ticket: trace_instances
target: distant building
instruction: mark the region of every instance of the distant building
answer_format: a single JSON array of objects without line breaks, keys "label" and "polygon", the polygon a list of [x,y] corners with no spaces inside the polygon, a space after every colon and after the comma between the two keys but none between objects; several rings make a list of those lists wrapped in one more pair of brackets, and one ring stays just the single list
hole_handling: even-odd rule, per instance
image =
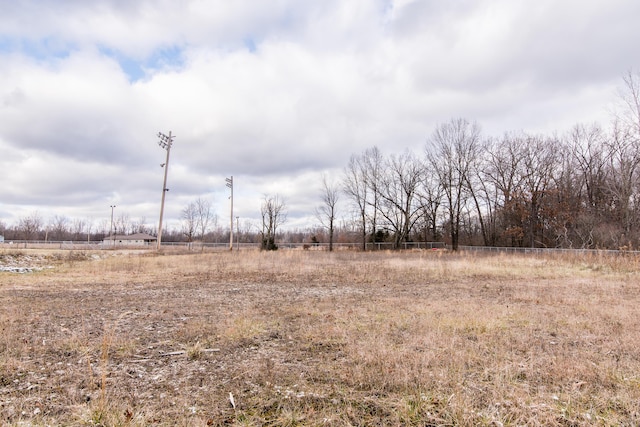
[{"label": "distant building", "polygon": [[118,235],[108,236],[104,238],[102,244],[106,246],[107,245],[122,246],[146,246],[151,244],[157,241],[157,238],[148,234],[144,233],[135,233],[137,234],[125,235]]},{"label": "distant building", "polygon": [[3,235],[0,235],[0,243],[4,243],[5,239]]}]

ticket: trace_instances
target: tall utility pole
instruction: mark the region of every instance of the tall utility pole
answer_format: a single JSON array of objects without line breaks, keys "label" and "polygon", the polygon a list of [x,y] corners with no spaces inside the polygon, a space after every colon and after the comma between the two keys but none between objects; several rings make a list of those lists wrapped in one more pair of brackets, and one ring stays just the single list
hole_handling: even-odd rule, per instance
[{"label": "tall utility pole", "polygon": [[232,252],[233,248],[233,218],[234,220],[233,213],[233,176],[230,177],[225,179],[226,183],[226,186],[230,188],[231,193],[230,194],[230,207],[231,205],[230,212],[230,249]]},{"label": "tall utility pole", "polygon": [[114,218],[114,208],[117,206],[115,205],[110,205],[111,211],[111,218],[110,235],[113,241],[113,245],[115,248],[115,237],[113,232]]},{"label": "tall utility pole", "polygon": [[161,164],[161,167],[164,167],[164,178],[162,192],[160,213],[158,230],[157,243],[157,250],[160,250],[161,246],[162,226],[165,197],[166,192],[169,190],[166,186],[167,182],[167,178],[168,172],[170,151],[173,141],[174,135],[173,137],[170,130],[168,136],[160,132],[156,135],[161,139],[158,143],[160,147],[166,150],[166,160],[164,164]]}]

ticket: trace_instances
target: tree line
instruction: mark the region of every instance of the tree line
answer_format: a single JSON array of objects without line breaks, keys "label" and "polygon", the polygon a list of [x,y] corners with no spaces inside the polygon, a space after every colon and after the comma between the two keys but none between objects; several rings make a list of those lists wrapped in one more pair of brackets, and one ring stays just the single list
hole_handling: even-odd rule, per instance
[{"label": "tree line", "polygon": [[499,137],[483,137],[478,124],[463,118],[456,118],[438,125],[426,141],[422,155],[408,151],[384,157],[378,148],[373,147],[351,157],[344,171],[342,188],[354,210],[363,246],[368,241],[391,240],[397,248],[402,242],[446,240],[454,250],[461,244],[495,246],[582,248],[638,248],[640,240],[640,78],[631,72],[624,77],[625,88],[620,95],[623,105],[606,130],[597,124],[577,124],[564,135],[548,135],[512,132]]},{"label": "tree line", "polygon": [[368,241],[391,241],[397,246],[404,242],[445,240],[455,249],[460,245],[596,248],[606,248],[637,245],[640,235],[636,230],[640,219],[638,167],[640,160],[637,139],[619,133],[619,128],[609,135],[595,125],[588,126],[578,125],[565,137],[509,133],[500,138],[481,139],[478,125],[463,119],[453,119],[438,126],[426,145],[424,155],[420,157],[409,151],[386,157],[375,147],[353,156],[345,169],[344,192],[356,211],[363,244]]}]

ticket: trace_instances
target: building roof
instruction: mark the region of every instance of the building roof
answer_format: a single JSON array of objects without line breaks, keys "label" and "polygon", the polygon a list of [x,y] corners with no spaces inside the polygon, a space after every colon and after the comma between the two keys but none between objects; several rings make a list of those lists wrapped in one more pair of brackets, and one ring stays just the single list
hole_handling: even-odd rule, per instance
[{"label": "building roof", "polygon": [[119,241],[128,240],[139,240],[152,241],[156,241],[157,239],[156,237],[146,233],[134,233],[136,234],[126,235],[120,235],[108,236],[103,240],[121,240]]}]

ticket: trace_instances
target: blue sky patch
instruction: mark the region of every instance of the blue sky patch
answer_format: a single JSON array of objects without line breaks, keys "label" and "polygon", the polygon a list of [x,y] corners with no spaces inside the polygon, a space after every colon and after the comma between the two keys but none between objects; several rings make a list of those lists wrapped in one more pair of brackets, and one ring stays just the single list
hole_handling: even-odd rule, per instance
[{"label": "blue sky patch", "polygon": [[142,59],[138,59],[124,55],[120,52],[107,48],[101,48],[100,52],[105,55],[116,60],[127,77],[130,82],[135,82],[145,78],[145,76],[158,70],[175,69],[180,69],[184,64],[184,59],[182,55],[182,50],[176,46],[157,50],[147,58]]},{"label": "blue sky patch", "polygon": [[244,40],[244,45],[251,53],[255,53],[257,48],[256,47],[255,41],[251,38],[247,38],[245,39]]},{"label": "blue sky patch", "polygon": [[64,42],[55,38],[47,38],[36,40],[32,40],[24,38],[19,38],[0,36],[0,53],[18,53],[37,60],[38,61],[49,61],[53,59],[60,59],[68,56],[74,48],[72,44]]}]

